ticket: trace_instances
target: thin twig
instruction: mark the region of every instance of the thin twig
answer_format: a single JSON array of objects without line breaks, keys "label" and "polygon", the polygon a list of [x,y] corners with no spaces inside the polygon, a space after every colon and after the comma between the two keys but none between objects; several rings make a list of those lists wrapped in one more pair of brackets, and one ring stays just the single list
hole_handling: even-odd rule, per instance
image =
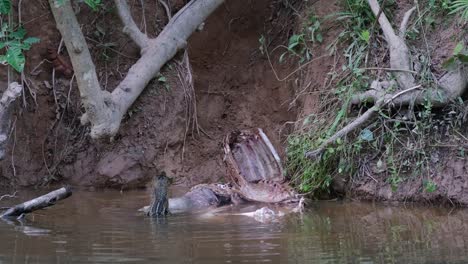
[{"label": "thin twig", "polygon": [[414,74],[418,74],[418,72],[410,70],[404,69],[385,68],[377,67],[366,67],[364,68],[359,68],[359,70],[382,70],[392,72],[406,72]]},{"label": "thin twig", "polygon": [[16,170],[14,158],[14,154],[16,143],[16,124],[17,118],[15,117],[13,124],[12,132],[14,129],[13,136],[13,144],[12,148],[11,161],[13,173],[14,178],[16,178]]},{"label": "thin twig", "polygon": [[300,66],[285,77],[284,78],[280,78],[277,73],[275,69],[272,64],[269,54],[268,49],[267,51],[265,46],[265,53],[266,53],[269,64],[275,76],[278,81],[282,81],[286,80],[292,76],[297,72],[306,66],[310,64],[315,61],[325,57],[329,57],[330,56],[329,54],[318,56],[320,57],[315,58]]},{"label": "thin twig", "polygon": [[69,90],[67,95],[66,104],[66,108],[68,108],[70,100],[70,96],[73,85],[74,77],[75,79],[75,75],[74,73],[70,81],[69,86]]},{"label": "thin twig", "polygon": [[[106,49],[108,49],[124,57],[131,59],[137,60],[140,58],[130,56],[123,53],[115,49],[110,47],[106,47]],[[102,43],[96,40],[86,36],[85,38],[88,40],[89,40],[98,44],[101,45]]]},{"label": "thin twig", "polygon": [[144,0],[140,0],[141,7],[142,11],[142,19],[144,34],[147,35],[147,29],[146,20],[145,13]]},{"label": "thin twig", "polygon": [[[15,198],[17,193],[17,191],[16,191],[12,194],[7,194],[0,196],[0,201],[5,198]],[[0,208],[0,209],[4,209],[5,208]]]},{"label": "thin twig", "polygon": [[166,14],[168,18],[168,20],[172,19],[172,15],[170,11],[170,9],[167,3],[163,0],[158,0],[161,5],[163,5],[164,8],[166,12]]}]

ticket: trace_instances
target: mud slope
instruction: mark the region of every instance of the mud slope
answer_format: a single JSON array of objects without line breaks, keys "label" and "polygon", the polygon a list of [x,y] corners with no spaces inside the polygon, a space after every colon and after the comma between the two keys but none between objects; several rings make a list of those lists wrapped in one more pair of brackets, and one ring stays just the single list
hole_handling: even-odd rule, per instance
[{"label": "mud slope", "polygon": [[[162,72],[168,79],[166,88],[156,81],[150,84],[131,109],[123,122],[118,136],[114,140],[90,141],[88,134],[88,129],[79,125],[81,111],[77,86],[69,86],[69,80],[58,76],[54,87],[51,87],[52,69],[48,62],[38,66],[34,75],[30,73],[44,58],[48,46],[57,47],[60,39],[46,1],[39,1],[36,6],[23,10],[23,16],[35,20],[24,25],[30,35],[39,37],[43,40],[29,52],[26,73],[31,82],[31,93],[26,93],[25,102],[17,102],[15,110],[15,127],[9,147],[9,155],[1,163],[1,185],[29,186],[49,182],[67,182],[76,185],[123,188],[144,186],[156,172],[163,170],[183,184],[189,186],[202,182],[214,181],[223,177],[225,173],[220,145],[225,134],[232,130],[256,127],[263,128],[277,148],[281,149],[280,131],[285,122],[294,120],[296,113],[287,109],[294,90],[289,83],[276,81],[268,62],[259,52],[259,37],[267,32],[272,38],[286,38],[284,27],[277,27],[279,3],[265,0],[247,1],[230,0],[220,7],[206,22],[204,30],[194,35],[189,42],[189,55],[193,70],[199,124],[207,135],[186,130],[186,104],[184,91],[172,67],[166,67]],[[134,46],[120,31],[120,24],[115,14],[108,7],[95,14],[82,5],[79,17],[91,51],[94,57],[101,85],[110,91],[123,77],[138,53]],[[157,26],[164,23],[162,9],[152,3],[145,6],[146,20],[149,32],[155,32]],[[141,11],[138,1],[134,1],[132,7],[136,22],[140,25]],[[103,50],[103,43],[114,43],[113,50]],[[291,70],[275,65],[282,74]],[[181,3],[175,3],[175,9],[180,8]],[[156,19],[154,15],[154,9],[160,16]],[[6,76],[2,74],[0,79],[5,80]],[[103,57],[104,51],[109,56]]]}]

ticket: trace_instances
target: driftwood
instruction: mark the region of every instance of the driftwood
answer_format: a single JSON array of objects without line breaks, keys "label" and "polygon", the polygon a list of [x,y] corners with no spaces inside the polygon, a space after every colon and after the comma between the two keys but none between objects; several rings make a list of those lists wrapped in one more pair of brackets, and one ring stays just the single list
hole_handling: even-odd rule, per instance
[{"label": "driftwood", "polygon": [[25,202],[17,205],[10,208],[0,215],[0,218],[18,217],[24,214],[30,213],[34,211],[48,207],[54,205],[58,201],[67,198],[72,195],[71,187],[63,187],[44,195]]}]

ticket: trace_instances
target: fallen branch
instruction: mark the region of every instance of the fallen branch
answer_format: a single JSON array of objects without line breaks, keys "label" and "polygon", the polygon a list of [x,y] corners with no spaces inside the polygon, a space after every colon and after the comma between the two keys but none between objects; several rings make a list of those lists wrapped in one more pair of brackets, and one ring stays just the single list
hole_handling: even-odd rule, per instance
[{"label": "fallen branch", "polygon": [[67,198],[72,195],[72,191],[70,187],[63,187],[42,196],[38,197],[26,202],[17,205],[10,208],[0,215],[0,218],[18,217],[24,214],[30,213],[34,211],[48,207],[54,205],[58,201]]},{"label": "fallen branch", "polygon": [[110,93],[101,89],[93,63],[82,32],[71,6],[70,0],[64,0],[61,5],[57,5],[55,0],[49,0],[51,9],[70,56],[74,70],[76,75],[82,101],[86,111],[81,120],[83,124],[91,123],[91,138],[97,138],[115,135],[119,129],[122,118],[129,108],[142,92],[150,80],[154,78],[164,64],[172,58],[178,51],[186,46],[186,41],[198,27],[224,0],[192,0],[176,13],[156,39],[150,39],[138,29],[130,14],[126,0],[115,0],[125,31],[137,44],[141,49],[142,56],[130,69],[123,81]]},{"label": "fallen branch", "polygon": [[417,89],[421,88],[421,85],[418,85],[399,92],[387,99],[383,98],[378,99],[375,104],[360,116],[350,123],[341,129],[331,137],[324,142],[320,147],[313,151],[306,152],[306,157],[314,160],[318,159],[328,146],[335,143],[337,139],[344,137],[352,131],[362,127],[369,122],[373,120],[378,112],[384,107],[406,93],[410,93]]}]

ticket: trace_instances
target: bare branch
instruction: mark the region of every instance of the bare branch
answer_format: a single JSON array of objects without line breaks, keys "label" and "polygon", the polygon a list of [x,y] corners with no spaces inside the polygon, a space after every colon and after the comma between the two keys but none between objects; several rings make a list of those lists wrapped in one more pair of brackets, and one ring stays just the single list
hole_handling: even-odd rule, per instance
[{"label": "bare branch", "polygon": [[127,3],[127,0],[113,0],[117,8],[120,19],[124,25],[123,32],[127,34],[140,48],[142,50],[148,46],[149,39],[146,34],[142,33],[135,23],[133,19],[131,14],[130,9]]},{"label": "bare branch", "polygon": [[[397,69],[405,70],[405,72],[396,72],[395,75],[397,81],[400,87],[404,88],[407,87],[411,87],[415,86],[415,80],[412,74],[408,73],[413,70],[412,69],[409,56],[409,50],[403,38],[397,36],[384,12],[382,12],[378,19],[380,25],[383,31],[390,50],[390,68]],[[379,14],[380,7],[377,0],[368,0],[368,3],[372,10],[375,15]]]},{"label": "bare branch", "polygon": [[169,21],[172,17],[172,13],[171,15],[170,9],[167,3],[163,0],[158,0],[161,5],[163,5],[164,8],[166,12],[166,14],[168,18]]},{"label": "bare branch", "polygon": [[389,98],[384,98],[380,97],[376,102],[373,107],[369,109],[363,114],[347,125],[341,129],[331,137],[324,142],[318,149],[305,153],[306,157],[314,160],[320,157],[320,156],[326,149],[330,145],[335,143],[337,139],[341,138],[345,136],[351,132],[363,126],[374,119],[376,113],[382,108],[391,103],[396,99],[405,94],[413,91],[420,88],[422,86],[420,85],[415,86],[399,92],[393,95]]},{"label": "bare branch", "polygon": [[412,14],[416,9],[416,7],[413,7],[405,13],[402,21],[400,26],[399,33],[400,38],[404,39],[405,37],[406,32],[409,21],[410,18]]},{"label": "bare branch", "polygon": [[377,113],[382,105],[384,101],[383,99],[379,99],[374,106],[367,110],[366,112],[344,127],[323,143],[320,147],[315,150],[306,152],[305,156],[310,159],[314,160],[318,159],[328,146],[335,143],[337,139],[341,138],[345,136],[356,129],[361,127],[375,117],[375,113]]}]

